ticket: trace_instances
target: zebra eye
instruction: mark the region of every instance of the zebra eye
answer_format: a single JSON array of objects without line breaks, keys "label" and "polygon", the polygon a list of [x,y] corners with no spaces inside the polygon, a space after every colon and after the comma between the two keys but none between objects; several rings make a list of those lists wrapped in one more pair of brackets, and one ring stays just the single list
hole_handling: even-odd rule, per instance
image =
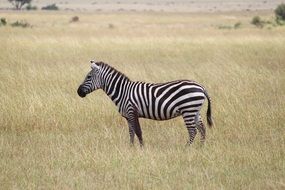
[{"label": "zebra eye", "polygon": [[87,76],[87,79],[90,79],[91,77],[91,75]]}]

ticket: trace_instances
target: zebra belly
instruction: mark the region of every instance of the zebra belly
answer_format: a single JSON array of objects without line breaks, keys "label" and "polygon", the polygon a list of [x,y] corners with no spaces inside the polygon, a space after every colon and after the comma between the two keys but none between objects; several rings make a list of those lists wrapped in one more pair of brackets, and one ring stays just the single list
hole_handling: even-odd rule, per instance
[{"label": "zebra belly", "polygon": [[150,117],[145,115],[141,113],[139,113],[139,117],[142,118],[154,120],[159,120],[160,121],[172,119],[182,115],[179,110],[173,114],[169,117],[165,118],[164,116],[164,118],[160,117]]},{"label": "zebra belly", "polygon": [[182,115],[180,112],[178,112],[172,115],[170,116],[172,117],[162,118],[158,117],[160,118],[148,117],[144,116],[146,115],[139,114],[140,119],[141,118],[155,120],[161,121],[166,120],[172,119],[178,117]]}]

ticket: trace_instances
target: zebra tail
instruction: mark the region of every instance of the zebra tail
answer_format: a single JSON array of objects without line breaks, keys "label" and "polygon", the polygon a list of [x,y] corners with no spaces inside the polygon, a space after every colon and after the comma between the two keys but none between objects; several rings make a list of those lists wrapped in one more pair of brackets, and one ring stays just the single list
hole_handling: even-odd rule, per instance
[{"label": "zebra tail", "polygon": [[207,117],[207,122],[210,128],[211,127],[213,126],[213,123],[211,115],[211,101],[209,96],[206,90],[204,90],[204,93],[208,101]]}]

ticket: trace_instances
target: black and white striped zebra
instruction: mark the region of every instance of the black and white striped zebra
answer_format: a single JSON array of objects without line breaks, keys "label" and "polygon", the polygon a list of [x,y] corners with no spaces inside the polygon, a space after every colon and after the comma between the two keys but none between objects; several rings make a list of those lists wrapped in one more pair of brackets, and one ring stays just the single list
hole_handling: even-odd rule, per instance
[{"label": "black and white striped zebra", "polygon": [[179,80],[170,82],[154,84],[150,83],[132,81],[126,76],[112,67],[105,63],[101,62],[90,61],[91,63],[91,70],[87,75],[83,82],[78,88],[77,92],[80,97],[84,97],[88,94],[97,89],[102,89],[112,100],[118,108],[122,116],[127,120],[128,124],[131,144],[134,144],[134,135],[136,134],[141,145],[143,145],[142,131],[139,122],[139,118],[145,118],[157,120],[167,120],[181,115],[183,118],[189,134],[189,139],[188,144],[192,143],[196,134],[196,128],[201,134],[201,142],[205,141],[206,130],[200,116],[200,110],[206,98],[208,99],[207,120],[209,126],[212,126],[211,111],[211,104],[210,99],[204,87],[193,81],[187,80]]}]

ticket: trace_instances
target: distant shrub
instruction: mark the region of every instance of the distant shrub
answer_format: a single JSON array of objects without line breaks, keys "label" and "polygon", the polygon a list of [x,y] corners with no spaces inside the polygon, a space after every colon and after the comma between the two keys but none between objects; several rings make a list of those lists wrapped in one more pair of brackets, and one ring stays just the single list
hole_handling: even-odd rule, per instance
[{"label": "distant shrub", "polygon": [[232,26],[228,25],[220,25],[219,24],[218,29],[232,29]]},{"label": "distant shrub", "polygon": [[33,6],[29,3],[26,8],[26,10],[37,10],[38,9],[37,6]]},{"label": "distant shrub", "polygon": [[254,16],[251,22],[252,24],[257,25],[261,23],[261,18],[259,16],[255,16],[255,18]]},{"label": "distant shrub", "polygon": [[108,26],[109,29],[113,29],[114,27],[115,26],[111,23],[109,23]]},{"label": "distant shrub", "polygon": [[56,4],[51,4],[46,6],[41,8],[43,10],[59,10],[59,9]]},{"label": "distant shrub", "polygon": [[6,18],[2,17],[0,20],[0,26],[5,26],[7,23]]},{"label": "distant shrub", "polygon": [[282,4],[278,5],[276,9],[275,8],[276,23],[279,25],[285,25],[285,4]]},{"label": "distant shrub", "polygon": [[238,22],[233,25],[218,25],[218,29],[228,29],[226,30],[236,29],[240,28],[242,23],[240,22]]},{"label": "distant shrub", "polygon": [[276,25],[282,26],[285,25],[285,21],[278,19],[276,19]]},{"label": "distant shrub", "polygon": [[78,22],[79,21],[79,17],[77,16],[73,16],[75,17],[72,17],[70,22]]},{"label": "distant shrub", "polygon": [[285,4],[280,4],[280,6],[279,4],[275,10],[276,19],[278,20],[282,20],[285,21]]},{"label": "distant shrub", "polygon": [[264,20],[263,22],[259,16],[254,16],[251,22],[251,24],[252,24],[260,28],[263,28],[264,24]]},{"label": "distant shrub", "polygon": [[242,23],[240,22],[238,22],[234,24],[234,29],[237,29],[241,27]]},{"label": "distant shrub", "polygon": [[31,27],[31,25],[25,21],[21,20],[22,21],[17,21],[11,24],[12,27],[23,27],[24,28]]},{"label": "distant shrub", "polygon": [[262,21],[265,23],[263,24],[273,25],[275,23],[269,20],[266,21]]}]

